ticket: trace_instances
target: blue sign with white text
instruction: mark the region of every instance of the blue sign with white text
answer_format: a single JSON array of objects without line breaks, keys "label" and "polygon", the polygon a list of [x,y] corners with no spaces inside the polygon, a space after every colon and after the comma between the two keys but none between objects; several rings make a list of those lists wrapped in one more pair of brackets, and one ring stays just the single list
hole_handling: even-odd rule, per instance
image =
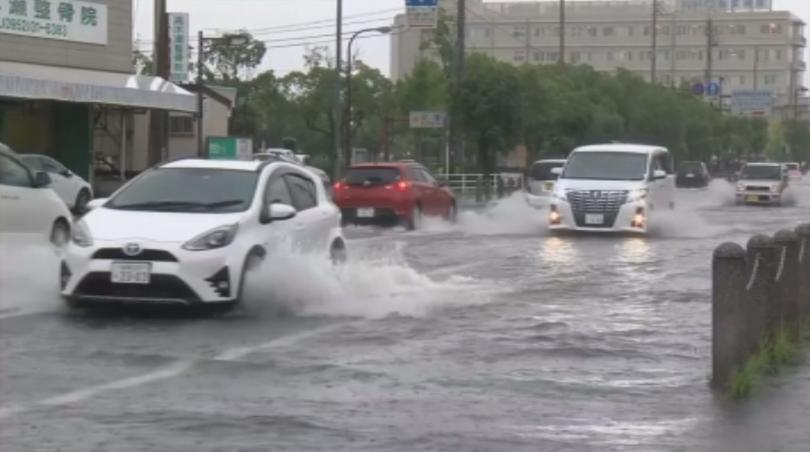
[{"label": "blue sign with white text", "polygon": [[715,82],[712,82],[707,85],[706,90],[706,94],[709,96],[716,96],[720,95],[721,88],[720,84]]},{"label": "blue sign with white text", "polygon": [[438,0],[406,0],[406,6],[410,7],[413,6],[437,6],[438,4]]}]

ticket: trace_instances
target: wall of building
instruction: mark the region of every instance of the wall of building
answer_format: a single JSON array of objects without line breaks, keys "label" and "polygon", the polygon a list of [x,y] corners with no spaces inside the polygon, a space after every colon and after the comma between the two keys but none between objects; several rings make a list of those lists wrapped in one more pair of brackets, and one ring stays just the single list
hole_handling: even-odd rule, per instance
[{"label": "wall of building", "polygon": [[108,13],[107,36],[107,45],[92,44],[7,34],[0,34],[0,61],[8,61],[119,72],[132,73],[132,2],[128,0],[89,0],[95,3],[106,4]]}]

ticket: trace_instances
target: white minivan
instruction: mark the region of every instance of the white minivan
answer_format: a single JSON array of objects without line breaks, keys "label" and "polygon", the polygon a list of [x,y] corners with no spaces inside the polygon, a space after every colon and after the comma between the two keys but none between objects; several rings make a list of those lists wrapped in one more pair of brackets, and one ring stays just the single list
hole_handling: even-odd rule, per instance
[{"label": "white minivan", "polygon": [[675,181],[671,156],[667,149],[657,146],[626,144],[606,144],[581,147],[574,150],[563,168],[556,171],[560,176],[557,182],[549,214],[549,229],[602,232],[623,232],[646,233],[657,213],[674,209]]}]

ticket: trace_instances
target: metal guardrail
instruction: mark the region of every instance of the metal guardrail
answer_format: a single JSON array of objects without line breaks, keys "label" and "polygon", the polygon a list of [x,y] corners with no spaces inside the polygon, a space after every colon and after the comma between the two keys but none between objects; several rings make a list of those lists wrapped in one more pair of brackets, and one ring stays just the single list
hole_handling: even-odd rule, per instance
[{"label": "metal guardrail", "polygon": [[[460,194],[475,194],[479,184],[479,180],[483,178],[483,174],[477,173],[467,173],[465,174],[444,174],[440,175],[447,183],[449,188],[455,193]],[[493,174],[488,177],[487,184],[490,184],[491,192],[495,192],[497,188],[498,175]]]}]

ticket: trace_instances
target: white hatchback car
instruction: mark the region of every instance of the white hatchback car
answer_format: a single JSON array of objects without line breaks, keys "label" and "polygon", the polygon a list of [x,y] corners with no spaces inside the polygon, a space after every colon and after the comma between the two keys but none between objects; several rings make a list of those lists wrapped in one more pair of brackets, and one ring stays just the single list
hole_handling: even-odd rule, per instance
[{"label": "white hatchback car", "polygon": [[581,147],[574,150],[562,170],[556,170],[561,175],[557,182],[549,214],[549,225],[552,230],[567,230],[601,232],[623,232],[646,233],[652,219],[658,212],[674,209],[675,183],[671,158],[667,149],[655,146],[624,144],[606,144]]},{"label": "white hatchback car", "polygon": [[93,200],[90,212],[77,223],[61,269],[60,281],[63,295],[70,304],[79,305],[85,302],[112,302],[185,305],[218,304],[227,307],[235,306],[242,298],[246,273],[283,240],[289,240],[294,247],[311,252],[322,252],[336,263],[345,260],[346,249],[340,226],[340,211],[328,200],[322,185],[316,176],[297,164],[274,161],[221,161],[188,159],[169,163],[147,171],[120,189],[109,200]]},{"label": "white hatchback car", "polygon": [[65,205],[53,190],[49,189],[51,179],[46,172],[34,172],[20,161],[17,154],[4,145],[0,144],[0,233],[11,234],[40,234],[56,246],[62,246],[69,242],[72,216]]},{"label": "white hatchback car", "polygon": [[42,171],[48,173],[52,181],[49,187],[53,189],[65,203],[69,208],[78,213],[83,213],[86,209],[87,205],[92,198],[92,189],[90,184],[82,178],[68,169],[60,163],[49,156],[37,154],[20,154],[20,160],[35,171]]}]

